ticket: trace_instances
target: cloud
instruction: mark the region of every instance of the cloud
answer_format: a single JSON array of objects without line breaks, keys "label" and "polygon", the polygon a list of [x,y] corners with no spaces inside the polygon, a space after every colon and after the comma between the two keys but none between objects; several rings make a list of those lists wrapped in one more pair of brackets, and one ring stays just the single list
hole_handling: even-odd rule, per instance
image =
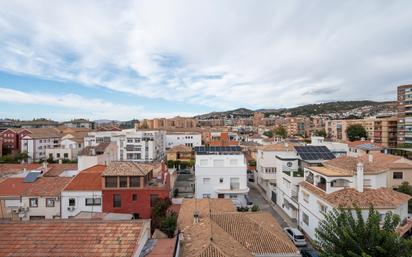
[{"label": "cloud", "polygon": [[[0,70],[8,72],[62,81],[73,81],[87,86],[100,87],[148,98],[154,98],[206,106],[219,109],[239,107],[258,108],[290,107],[303,102],[318,102],[326,97],[338,100],[374,99],[390,100],[395,98],[395,87],[398,83],[411,81],[412,53],[410,49],[412,42],[412,20],[410,16],[411,1],[387,2],[331,1],[264,1],[257,3],[253,1],[156,1],[33,1],[0,1]],[[388,87],[393,88],[392,94],[388,94]]]}]

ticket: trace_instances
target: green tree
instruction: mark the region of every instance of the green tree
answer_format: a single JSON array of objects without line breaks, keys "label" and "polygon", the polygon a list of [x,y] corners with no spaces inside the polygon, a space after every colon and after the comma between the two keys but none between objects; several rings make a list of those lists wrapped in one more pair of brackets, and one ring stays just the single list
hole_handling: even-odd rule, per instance
[{"label": "green tree", "polygon": [[256,212],[260,211],[260,207],[259,206],[255,204],[255,205],[252,206],[251,210],[252,212]]},{"label": "green tree", "polygon": [[356,207],[354,210],[350,209],[334,209],[325,215],[325,219],[320,222],[316,232],[317,241],[316,246],[320,252],[320,257],[384,257],[388,256],[407,257],[411,257],[412,247],[412,241],[399,237],[395,230],[400,221],[399,216],[391,213],[386,214],[382,227],[379,213],[371,206],[366,221],[363,217],[360,209]]},{"label": "green tree", "polygon": [[327,133],[325,129],[321,129],[323,130],[315,130],[313,134],[315,136],[323,137],[325,138],[327,137]]},{"label": "green tree", "polygon": [[263,131],[263,135],[267,136],[268,138],[272,138],[273,136],[273,131],[269,130],[264,132]]},{"label": "green tree", "polygon": [[350,125],[347,129],[346,132],[349,139],[351,141],[361,140],[363,138],[367,139],[367,132],[363,126],[359,124],[352,124],[354,125]]},{"label": "green tree", "polygon": [[152,222],[152,230],[160,228],[160,225],[163,219],[166,217],[167,211],[171,204],[171,200],[169,199],[162,199],[160,198],[155,201],[155,202],[152,209],[152,216],[151,214]]},{"label": "green tree", "polygon": [[160,222],[160,230],[168,235],[169,238],[173,238],[176,230],[177,224],[177,215],[173,212],[168,214],[167,214],[164,219]]},{"label": "green tree", "polygon": [[[406,181],[402,183],[397,189],[398,192],[404,193],[409,195],[412,196],[412,186]],[[410,199],[408,203],[409,214],[410,213],[412,212],[412,199]]]},{"label": "green tree", "polygon": [[173,168],[174,167],[174,163],[176,163],[172,160],[167,160],[167,167],[169,168]]},{"label": "green tree", "polygon": [[287,131],[284,127],[280,126],[276,128],[275,131],[275,135],[280,136],[283,138],[286,138],[287,136]]}]

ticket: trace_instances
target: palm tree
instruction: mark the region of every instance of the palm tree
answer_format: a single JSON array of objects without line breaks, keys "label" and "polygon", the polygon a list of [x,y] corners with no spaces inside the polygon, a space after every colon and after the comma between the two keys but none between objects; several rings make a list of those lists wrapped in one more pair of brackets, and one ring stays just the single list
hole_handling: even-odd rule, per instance
[{"label": "palm tree", "polygon": [[384,257],[389,256],[406,257],[410,257],[412,252],[412,241],[399,237],[395,230],[400,221],[399,216],[390,212],[386,214],[382,224],[380,214],[371,206],[369,210],[367,219],[365,220],[360,209],[355,206],[355,210],[349,209],[335,209],[326,214],[325,219],[320,222],[316,232],[317,241],[316,245],[322,257]]}]

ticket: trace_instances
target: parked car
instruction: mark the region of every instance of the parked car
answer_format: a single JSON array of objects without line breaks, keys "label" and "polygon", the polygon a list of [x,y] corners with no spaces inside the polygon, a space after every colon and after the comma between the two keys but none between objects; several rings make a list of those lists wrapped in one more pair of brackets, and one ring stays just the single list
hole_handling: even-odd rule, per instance
[{"label": "parked car", "polygon": [[319,257],[319,256],[316,251],[312,250],[301,250],[301,253],[302,257]]},{"label": "parked car", "polygon": [[284,230],[288,236],[293,242],[296,246],[304,246],[307,244],[304,236],[298,229],[289,227],[285,227]]}]

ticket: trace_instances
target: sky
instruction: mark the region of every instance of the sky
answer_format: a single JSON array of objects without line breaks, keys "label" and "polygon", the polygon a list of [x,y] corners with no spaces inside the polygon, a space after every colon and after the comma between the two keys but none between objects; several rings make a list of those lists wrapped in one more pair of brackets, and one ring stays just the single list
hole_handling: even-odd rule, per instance
[{"label": "sky", "polygon": [[396,86],[412,82],[412,0],[388,1],[343,1],[339,0],[309,1],[242,0],[146,1],[92,1],[70,0],[64,1],[26,0],[0,1],[0,117],[27,119],[46,117],[57,120],[66,120],[74,118],[127,120],[137,118],[187,116],[242,107],[253,109],[294,107],[305,104],[342,100],[396,100]]}]

